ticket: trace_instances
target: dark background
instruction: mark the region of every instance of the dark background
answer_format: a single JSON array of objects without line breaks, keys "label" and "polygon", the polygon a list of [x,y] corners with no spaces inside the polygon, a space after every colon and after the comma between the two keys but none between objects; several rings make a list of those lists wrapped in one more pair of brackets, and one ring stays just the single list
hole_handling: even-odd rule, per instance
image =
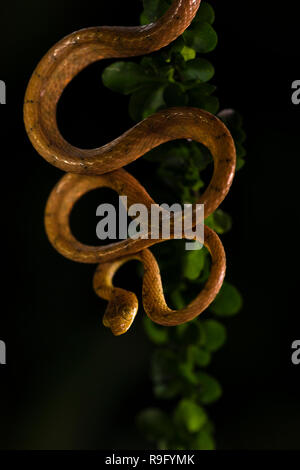
[{"label": "dark background", "polygon": [[[138,25],[141,6],[140,0],[123,1],[29,0],[7,2],[1,6],[0,29],[1,56],[0,77],[7,84],[7,104],[0,107],[1,163],[2,291],[1,295],[0,338],[7,344],[7,366],[0,366],[0,448],[5,449],[139,449],[150,447],[135,428],[134,419],[139,410],[154,403],[149,376],[149,360],[153,346],[146,340],[140,314],[127,335],[116,338],[100,324],[106,303],[96,297],[92,289],[92,278],[95,267],[72,263],[56,253],[47,240],[43,229],[43,211],[48,195],[62,172],[51,166],[36,153],[25,134],[22,119],[22,103],[29,78],[40,58],[60,38],[74,30],[93,25]],[[291,82],[300,78],[298,37],[299,24],[293,3],[214,1],[219,45],[210,58],[217,70],[213,81],[217,86],[222,108],[233,107],[243,115],[247,139],[247,164],[238,174],[223,207],[234,216],[233,231],[222,237],[228,257],[228,278],[239,287],[244,297],[244,309],[238,316],[227,321],[229,339],[225,347],[216,354],[210,370],[222,383],[224,394],[221,400],[209,409],[217,428],[217,444],[220,449],[300,449],[299,423],[300,417],[299,385],[300,367],[291,364],[291,343],[300,338],[297,266],[297,236],[299,179],[296,167],[299,157],[299,126],[300,108],[291,104]],[[101,71],[110,61],[91,66],[71,83],[60,102],[58,119],[63,133],[74,145],[89,147],[101,145],[118,136],[132,125],[127,112],[127,99],[104,88],[101,83]],[[72,217],[72,228],[81,241],[95,241],[95,208],[103,199],[101,193],[94,192],[78,203]],[[140,284],[133,268],[129,266],[123,270],[123,277],[130,288],[139,292]],[[143,182],[143,163],[141,159],[129,168]]]}]

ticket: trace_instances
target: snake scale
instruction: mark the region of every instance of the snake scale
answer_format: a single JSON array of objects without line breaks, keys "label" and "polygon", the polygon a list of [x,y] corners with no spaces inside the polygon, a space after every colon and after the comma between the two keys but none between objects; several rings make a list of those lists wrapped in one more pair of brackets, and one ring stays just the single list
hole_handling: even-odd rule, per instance
[{"label": "snake scale", "polygon": [[99,263],[94,278],[94,288],[97,294],[109,302],[102,322],[116,335],[124,334],[132,324],[138,309],[138,302],[135,294],[113,286],[113,276],[120,266],[132,259],[140,260],[144,266],[142,297],[145,312],[156,323],[168,326],[178,325],[197,317],[213,300],[220,289],[225,275],[226,262],[223,246],[216,233],[205,225],[204,230],[204,244],[211,254],[211,270],[209,278],[200,293],[187,307],[176,311],[169,308],[165,301],[158,264],[148,247],[165,239],[128,239],[100,247],[87,246],[75,239],[70,230],[69,215],[76,201],[87,192],[100,187],[109,187],[128,198],[128,204],[143,203],[149,208],[154,202],[137,180],[122,168],[160,144],[177,139],[191,139],[206,145],[213,155],[214,170],[211,182],[196,204],[204,204],[205,217],[209,216],[220,204],[228,192],[234,175],[236,158],[234,142],[226,126],[215,116],[198,108],[184,107],[164,109],[147,118],[113,141],[97,149],[81,149],[73,146],[63,138],[57,126],[56,115],[57,104],[64,89],[77,74],[90,64],[101,59],[133,57],[150,53],[166,46],[184,32],[193,19],[202,0],[175,0],[164,16],[149,25],[136,27],[93,27],[80,30],[68,35],[51,48],[35,69],[27,87],[24,104],[24,120],[27,133],[37,152],[50,163],[66,172],[50,194],[45,211],[45,227],[50,242],[59,253],[72,260],[84,263]]}]

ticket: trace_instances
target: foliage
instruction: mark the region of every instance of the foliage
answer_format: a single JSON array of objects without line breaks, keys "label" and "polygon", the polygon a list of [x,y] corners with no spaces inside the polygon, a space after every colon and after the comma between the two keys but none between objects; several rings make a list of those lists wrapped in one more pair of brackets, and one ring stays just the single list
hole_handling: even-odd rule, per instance
[{"label": "foliage", "polygon": [[[161,449],[211,449],[215,448],[213,427],[205,407],[218,400],[222,393],[220,383],[205,371],[212,359],[212,355],[222,347],[226,340],[226,329],[219,319],[236,314],[242,307],[242,297],[236,288],[226,280],[220,292],[209,308],[212,315],[169,329],[158,326],[145,317],[145,329],[149,337],[159,348],[154,352],[151,370],[154,394],[158,400],[168,400],[171,406],[169,413],[158,408],[149,408],[140,413],[137,422],[147,438]],[[214,67],[208,59],[199,54],[207,54],[217,46],[217,35],[213,27],[215,16],[213,8],[206,2],[202,2],[197,14],[190,27],[173,43],[160,51],[143,58],[139,62],[125,61],[116,62],[106,68],[103,74],[103,83],[113,91],[129,95],[129,114],[136,123],[162,108],[177,106],[192,106],[207,110],[222,119],[232,133],[237,151],[237,171],[244,165],[245,150],[243,144],[245,138],[240,115],[229,109],[219,112],[219,102],[215,94],[216,86],[208,82],[214,77]],[[173,202],[179,198],[182,203],[192,203],[196,201],[205,185],[205,179],[212,163],[212,158],[208,149],[199,143],[186,141],[173,141],[165,144],[149,152],[144,158],[152,164],[153,171]],[[158,257],[162,274],[167,280],[164,287],[168,301],[176,310],[184,307],[199,291],[208,278],[210,270],[210,256],[206,249],[187,251],[179,240],[154,246],[153,250]],[[164,13],[172,2],[171,0],[143,0],[144,9],[141,15],[141,24],[146,24],[156,20]],[[204,222],[219,234],[224,234],[232,228],[231,216],[221,209],[217,210]],[[176,243],[176,261],[172,254]],[[161,188],[158,195],[163,196]]]}]

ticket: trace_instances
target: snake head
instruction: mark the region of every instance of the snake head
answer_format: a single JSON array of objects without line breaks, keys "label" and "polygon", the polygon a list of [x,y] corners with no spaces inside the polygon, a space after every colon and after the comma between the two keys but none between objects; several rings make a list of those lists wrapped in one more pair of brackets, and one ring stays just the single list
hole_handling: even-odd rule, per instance
[{"label": "snake head", "polygon": [[138,310],[138,301],[136,295],[133,293],[120,288],[113,288],[112,294],[107,307],[103,318],[103,322],[104,326],[109,327],[114,335],[117,336],[126,333],[132,324]]}]

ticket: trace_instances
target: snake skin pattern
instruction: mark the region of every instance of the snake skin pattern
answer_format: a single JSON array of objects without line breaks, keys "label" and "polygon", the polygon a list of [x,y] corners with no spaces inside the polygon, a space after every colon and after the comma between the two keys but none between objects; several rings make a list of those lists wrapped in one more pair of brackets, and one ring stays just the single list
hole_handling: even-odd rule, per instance
[{"label": "snake skin pattern", "polygon": [[104,325],[110,328],[115,335],[123,334],[130,328],[138,309],[138,302],[135,294],[113,286],[113,277],[118,268],[131,259],[137,259],[144,264],[143,291],[142,295],[145,312],[155,322],[162,325],[173,326],[192,320],[208,307],[220,290],[225,274],[226,261],[223,246],[215,232],[204,226],[204,245],[208,248],[212,259],[210,276],[199,295],[185,308],[175,311],[168,307],[165,300],[158,265],[148,247],[167,240],[161,239],[128,239],[100,247],[87,246],[76,240],[70,230],[69,215],[77,200],[89,191],[101,187],[109,187],[128,198],[128,204],[143,203],[149,209],[155,203],[136,179],[123,169],[125,165],[137,159],[160,144],[177,139],[192,139],[207,146],[213,155],[214,170],[211,182],[196,204],[204,204],[205,217],[209,216],[220,204],[228,192],[234,175],[236,158],[234,142],[226,126],[216,117],[205,111],[192,107],[172,108],[161,111],[147,118],[113,141],[97,149],[81,149],[73,146],[63,138],[57,126],[56,117],[57,104],[63,91],[71,80],[88,65],[101,59],[139,56],[161,49],[182,34],[192,21],[202,0],[175,0],[165,15],[156,22],[145,26],[133,27],[93,27],[74,32],[63,39],[50,49],[37,66],[28,84],[24,104],[24,120],[27,133],[37,152],[51,164],[66,172],[50,194],[45,211],[45,224],[48,237],[55,249],[64,256],[75,261],[85,263],[99,263],[94,278],[94,288],[97,295],[109,301],[103,320]]}]

